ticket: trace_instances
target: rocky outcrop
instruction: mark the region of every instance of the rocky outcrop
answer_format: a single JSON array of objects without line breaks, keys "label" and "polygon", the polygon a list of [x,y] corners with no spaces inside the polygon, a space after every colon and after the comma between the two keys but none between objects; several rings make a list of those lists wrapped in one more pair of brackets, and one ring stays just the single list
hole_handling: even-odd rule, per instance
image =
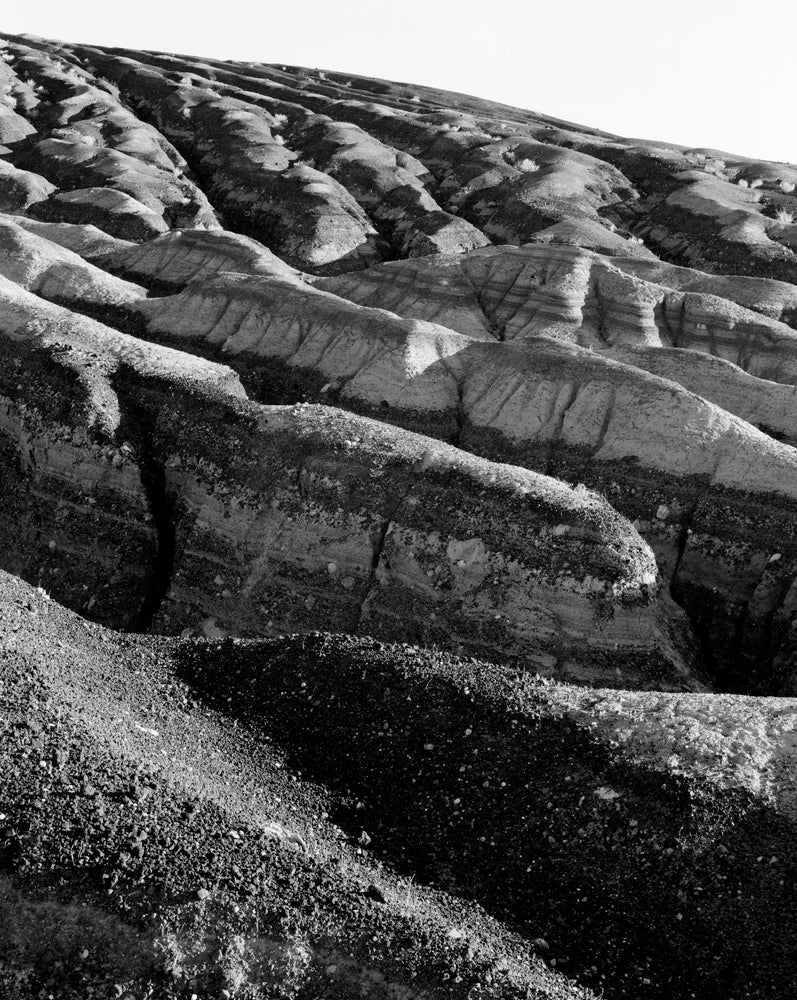
[{"label": "rocky outcrop", "polygon": [[[230,360],[259,399],[277,398],[286,390],[355,407],[433,435],[447,437],[468,450],[597,488],[643,532],[673,590],[699,624],[711,670],[722,685],[776,687],[791,683],[793,656],[783,617],[791,618],[789,587],[797,569],[793,524],[797,494],[797,453],[732,414],[734,410],[764,423],[768,385],[725,362],[700,354],[692,365],[689,352],[648,348],[616,349],[619,362],[602,353],[541,337],[502,343],[475,340],[430,323],[402,319],[389,312],[356,306],[290,278],[228,275],[190,285],[182,294],[139,303],[150,335]],[[676,365],[687,365],[686,385],[702,389],[702,397],[673,380]],[[726,409],[707,401],[714,394]]]},{"label": "rocky outcrop", "polygon": [[135,449],[120,431],[124,415],[111,381],[121,368],[132,368],[140,377],[157,381],[177,365],[181,385],[205,395],[244,396],[233,373],[198,359],[182,359],[176,352],[143,344],[57,306],[43,302],[5,278],[0,278],[0,329],[4,358],[0,404],[0,435],[5,493],[2,515],[3,567],[53,591],[73,606],[115,627],[145,628],[162,555],[151,462],[145,446]]},{"label": "rocky outcrop", "polygon": [[643,245],[642,241],[621,236],[616,230],[614,224],[587,218],[568,218],[535,232],[528,237],[528,243],[548,245],[553,244],[579,247],[610,256],[616,256],[653,261],[657,261],[655,254]]},{"label": "rocky outcrop", "polygon": [[255,275],[282,275],[298,277],[299,273],[287,265],[264,246],[251,238],[225,231],[173,230],[142,245],[127,245],[102,254],[102,267],[139,279],[148,284],[171,290],[182,288],[190,282],[211,278],[223,271]]},{"label": "rocky outcrop", "polygon": [[631,347],[614,349],[604,353],[613,358],[673,381],[691,392],[715,403],[725,410],[740,417],[748,423],[765,431],[768,435],[791,445],[797,445],[797,386],[756,378],[750,375],[729,361],[688,349]]},{"label": "rocky outcrop", "polygon": [[692,268],[680,267],[649,258],[644,260],[615,260],[611,263],[626,273],[652,283],[675,291],[692,292],[719,297],[775,320],[779,320],[792,325],[797,311],[797,287],[789,283],[768,278],[760,278],[737,275],[730,277],[709,273]]},{"label": "rocky outcrop", "polygon": [[490,244],[487,236],[465,220],[442,210],[428,190],[430,181],[434,187],[434,178],[420,161],[405,152],[397,152],[352,123],[335,121],[327,116],[314,116],[290,129],[289,140],[320,169],[344,184],[390,239],[397,256],[416,257],[436,253],[457,253],[469,251]]},{"label": "rocky outcrop", "polygon": [[46,222],[15,214],[10,221],[21,228],[75,253],[92,263],[98,263],[114,250],[122,252],[135,246],[134,242],[116,238],[93,224]]},{"label": "rocky outcrop", "polygon": [[18,169],[0,157],[0,211],[12,213],[24,211],[34,204],[44,200],[56,190],[55,186],[40,175],[30,171]]},{"label": "rocky outcrop", "polygon": [[[323,74],[299,68],[249,64],[232,67],[217,60],[201,60],[121,49],[112,53],[95,47],[69,46],[72,66],[86,64],[117,84],[130,102],[149,101],[148,114],[162,113],[167,97],[179,84],[223,101],[237,101],[283,119],[301,132],[308,112],[330,121],[326,131],[358,129],[359,152],[351,152],[349,168],[371,170],[384,186],[398,165],[395,153],[421,164],[431,180],[423,185],[445,213],[456,213],[495,242],[522,242],[551,227],[566,223],[565,244],[583,223],[606,227],[596,246],[594,228],[575,240],[579,245],[600,250],[613,229],[632,255],[640,237],[666,259],[728,273],[775,276],[788,281],[794,276],[790,229],[795,208],[793,168],[702,150],[629,140],[497,103],[422,87],[405,87],[338,74]],[[27,44],[46,50],[46,44],[28,39]],[[7,48],[12,54],[20,42],[12,41]],[[349,172],[345,183],[358,184]],[[444,245],[455,249],[457,239]]]},{"label": "rocky outcrop", "polygon": [[[4,424],[20,501],[31,489],[42,501],[31,521],[40,525],[36,535],[16,532],[12,570],[49,584],[58,599],[118,625],[95,596],[99,589],[114,591],[108,565],[140,581],[138,602],[127,578],[128,628],[148,614],[155,630],[267,634],[317,627],[334,627],[533,662],[542,670],[634,684],[655,683],[678,687],[699,684],[683,651],[688,641],[684,621],[661,587],[652,554],[630,526],[598,497],[531,472],[498,466],[433,441],[322,407],[261,407],[247,402],[229,370],[195,358],[187,367],[180,353],[136,340],[47,305],[6,282],[4,335],[18,359],[7,385]],[[113,537],[105,554],[80,519],[59,532],[59,497],[73,494],[82,511],[100,488],[114,499],[95,503],[98,515],[124,501],[147,541],[138,554],[127,551],[132,537]],[[30,381],[15,389],[19,370],[32,367]],[[43,413],[37,399],[53,397],[54,414]],[[45,348],[40,377],[31,360]],[[47,552],[44,568],[33,569]]]},{"label": "rocky outcrop", "polygon": [[21,160],[21,165],[50,177],[65,192],[86,189],[112,187],[147,207],[161,220],[166,212],[179,215],[188,198],[185,189],[171,173],[149,167],[137,158],[115,149],[98,148],[91,143],[49,137],[33,146]]},{"label": "rocky outcrop", "polygon": [[[303,70],[66,45],[57,52],[41,39],[9,39],[4,64],[16,114],[30,124],[8,149],[15,170],[35,165],[60,185],[22,211],[68,223],[19,222],[34,233],[81,253],[89,262],[163,297],[140,301],[135,322],[129,310],[100,313],[104,320],[177,347],[233,363],[256,399],[277,404],[306,399],[333,403],[448,440],[487,457],[597,488],[643,532],[677,601],[688,609],[716,684],[779,690],[790,684],[793,559],[792,385],[797,383],[794,320],[796,296],[786,268],[791,169],[624,139],[476,99]],[[135,227],[143,217],[98,209],[140,197],[161,235]],[[731,260],[747,261],[739,278],[655,259],[657,246],[666,258],[727,272]],[[689,230],[684,247],[649,231],[679,221]],[[232,232],[197,228],[213,224],[201,187]],[[107,231],[136,239],[138,247],[80,226],[92,220]],[[704,255],[709,231],[721,251],[716,265]],[[484,246],[486,241],[530,241],[526,246]],[[185,217],[175,201],[178,188],[188,199]]]},{"label": "rocky outcrop", "polygon": [[637,276],[644,266],[574,248],[554,246],[493,247],[461,257],[436,258],[428,262],[395,262],[371,269],[363,276],[343,275],[321,280],[317,286],[363,305],[380,305],[402,315],[437,322],[470,336],[487,335],[503,340],[542,335],[572,342],[598,351],[620,346],[662,346],[700,350],[726,359],[761,378],[791,383],[797,381],[797,333],[786,324],[739,304],[736,298],[760,303],[763,310],[786,309],[780,282],[771,290],[745,283],[730,299],[727,279],[695,279],[700,291],[685,287],[677,272],[664,272],[661,285]]},{"label": "rocky outcrop", "polygon": [[133,100],[152,117],[162,132],[180,149],[209,190],[213,202],[232,226],[264,243],[291,264],[320,274],[366,266],[381,259],[377,231],[351,194],[333,178],[300,161],[298,154],[287,147],[280,134],[281,120],[265,110],[234,98],[218,96],[208,89],[170,81],[131,59],[116,60],[93,49],[91,55]]},{"label": "rocky outcrop", "polygon": [[107,84],[98,85],[80,66],[63,64],[60,59],[37,48],[16,44],[6,48],[8,65],[17,79],[35,81],[36,104],[30,113],[36,124],[36,133],[15,155],[15,163],[24,169],[37,171],[50,179],[64,192],[99,187],[125,193],[160,218],[168,218],[170,223],[214,227],[218,224],[204,194],[184,173],[185,163],[174,148],[153,128],[140,122],[129,110],[123,107]]},{"label": "rocky outcrop", "polygon": [[89,187],[63,192],[55,192],[50,197],[31,206],[30,214],[33,218],[48,222],[89,223],[120,239],[136,241],[147,240],[169,230],[168,226],[157,212],[128,194],[114,189],[101,187]]},{"label": "rocky outcrop", "polygon": [[724,274],[756,276],[792,282],[795,277],[793,219],[797,201],[793,196],[797,175],[792,165],[745,160],[715,151],[669,147],[662,144],[580,139],[574,139],[578,146],[610,161],[632,180],[640,196],[636,203],[612,207],[607,214],[617,223],[640,238],[667,260]]},{"label": "rocky outcrop", "polygon": [[[539,337],[513,345],[478,342],[433,324],[403,319],[382,310],[358,308],[290,278],[230,275],[194,283],[181,294],[137,303],[152,334],[216,345],[222,354],[246,356],[253,361],[275,358],[335,380],[342,393],[372,404],[438,413],[460,406],[463,417],[476,426],[494,429],[511,441],[551,440],[589,448],[595,461],[632,458],[648,467],[674,474],[708,476],[719,485],[738,490],[749,488],[796,497],[797,454],[673,383],[647,376],[634,366],[619,364],[598,353]],[[602,389],[588,399],[579,397],[579,388],[596,385]]]}]

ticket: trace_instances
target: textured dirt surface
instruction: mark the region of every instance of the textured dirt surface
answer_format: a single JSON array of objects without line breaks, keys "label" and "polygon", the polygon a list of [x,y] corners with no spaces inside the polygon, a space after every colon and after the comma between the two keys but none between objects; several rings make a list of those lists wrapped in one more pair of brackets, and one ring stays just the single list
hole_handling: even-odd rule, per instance
[{"label": "textured dirt surface", "polygon": [[265,1000],[269,998],[606,998],[670,1000],[785,1000],[797,993],[797,840],[797,229],[797,167],[618,136],[460,94],[325,71],[0,36],[0,995],[11,1000]]},{"label": "textured dirt surface", "polygon": [[503,996],[567,997],[581,995],[572,983],[621,997],[649,996],[787,996],[793,979],[794,705],[785,699],[756,699],[753,712],[729,698],[711,710],[735,722],[732,749],[696,730],[707,721],[702,696],[630,695],[558,687],[518,671],[364,639],[316,635],[264,641],[161,640],[112,634],[65,611],[44,594],[3,575],[0,644],[4,664],[0,838],[6,892],[0,899],[2,978],[8,997],[26,997],[55,986],[59,996],[82,996],[117,985],[137,997],[152,983],[160,996],[217,995],[225,988],[241,996]]}]

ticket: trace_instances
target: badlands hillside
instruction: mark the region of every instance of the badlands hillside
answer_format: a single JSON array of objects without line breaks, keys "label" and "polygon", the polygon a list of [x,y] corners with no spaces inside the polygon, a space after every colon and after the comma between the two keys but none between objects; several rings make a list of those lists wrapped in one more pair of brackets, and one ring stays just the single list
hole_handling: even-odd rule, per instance
[{"label": "badlands hillside", "polygon": [[0,35],[0,997],[10,1000],[301,1000],[364,997],[392,1000],[789,1000],[797,991],[797,166],[612,135],[457,93],[291,66],[239,63]]}]

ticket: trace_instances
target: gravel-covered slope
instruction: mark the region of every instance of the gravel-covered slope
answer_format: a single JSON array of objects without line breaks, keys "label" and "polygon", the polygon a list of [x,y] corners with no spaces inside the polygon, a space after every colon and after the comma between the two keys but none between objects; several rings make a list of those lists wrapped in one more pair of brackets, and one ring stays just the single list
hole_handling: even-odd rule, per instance
[{"label": "gravel-covered slope", "polygon": [[[151,983],[160,996],[218,996],[224,987],[239,996],[436,996],[567,997],[581,995],[553,970],[582,985],[620,997],[687,998],[693,996],[786,997],[795,984],[793,809],[707,748],[696,767],[681,734],[682,765],[661,754],[682,712],[710,713],[703,696],[654,696],[671,702],[672,722],[619,747],[601,712],[573,702],[575,692],[494,665],[355,638],[322,634],[265,641],[148,639],[109,633],[63,610],[45,595],[3,574],[0,649],[4,664],[1,810],[4,894],[0,903],[0,968],[8,997],[27,997],[55,983],[59,996],[82,997],[117,983],[137,998]],[[756,724],[768,731],[775,755],[794,755],[794,709],[787,701],[759,700]],[[758,775],[777,773],[777,763],[759,762]]]},{"label": "gravel-covered slope", "polygon": [[205,662],[227,659],[226,646],[119,636],[66,612],[44,594],[0,574],[0,886],[0,993],[9,1000],[25,1000],[47,994],[77,1000],[91,996],[166,997],[352,997],[468,997],[574,998],[583,994],[543,964],[529,942],[477,906],[426,886],[360,845],[361,831],[335,821],[341,794],[304,778],[287,739],[247,731],[227,712],[211,705],[180,675],[194,648]]}]

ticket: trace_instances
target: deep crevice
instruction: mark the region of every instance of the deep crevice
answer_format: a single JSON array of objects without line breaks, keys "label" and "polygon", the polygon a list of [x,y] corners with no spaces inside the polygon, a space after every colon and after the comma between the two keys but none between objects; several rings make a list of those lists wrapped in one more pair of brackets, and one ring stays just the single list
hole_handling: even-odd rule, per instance
[{"label": "deep crevice", "polygon": [[457,387],[457,401],[456,408],[454,412],[455,426],[455,430],[450,439],[450,444],[461,449],[464,430],[468,420],[464,402],[464,389],[461,383]]},{"label": "deep crevice", "polygon": [[382,522],[374,544],[369,573],[357,613],[357,619],[354,632],[359,634],[366,605],[376,583],[376,574],[381,561],[387,536],[393,523],[394,508]]},{"label": "deep crevice", "polygon": [[695,614],[695,609],[691,601],[684,599],[684,588],[679,584],[678,575],[684,558],[687,545],[691,532],[691,525],[697,510],[703,498],[699,493],[684,515],[676,544],[676,557],[670,577],[669,584],[670,596],[686,614],[694,637],[698,645],[704,669],[711,679],[716,691],[727,690],[727,672],[720,671],[713,650],[713,643],[708,626],[704,623],[699,614]]},{"label": "deep crevice", "polygon": [[139,458],[139,467],[141,475],[141,484],[146,492],[155,532],[156,544],[150,587],[139,612],[137,632],[149,632],[169,591],[174,573],[175,547],[175,537],[174,500],[170,497],[166,488],[166,472],[160,462],[156,462],[148,448]]},{"label": "deep crevice", "polygon": [[677,586],[677,578],[684,557],[687,544],[691,531],[691,525],[698,507],[702,499],[702,495],[699,495],[690,506],[683,517],[676,545],[676,559],[670,577],[670,592],[674,599]]},{"label": "deep crevice", "polygon": [[117,440],[129,443],[136,461],[141,484],[146,497],[155,537],[155,548],[147,580],[147,588],[139,609],[134,630],[146,634],[151,631],[172,583],[176,558],[176,499],[168,491],[165,465],[156,448],[155,423],[158,419],[135,394],[141,391],[129,382],[131,374],[123,364],[114,378],[114,388],[122,408],[122,420],[117,432]]},{"label": "deep crevice", "polygon": [[162,464],[155,460],[145,441],[145,452],[139,456],[139,465],[142,484],[146,493],[156,534],[156,549],[153,562],[150,587],[140,610],[137,631],[149,632],[169,591],[174,573],[176,535],[174,509],[174,500],[169,496],[166,486],[165,470]]}]

